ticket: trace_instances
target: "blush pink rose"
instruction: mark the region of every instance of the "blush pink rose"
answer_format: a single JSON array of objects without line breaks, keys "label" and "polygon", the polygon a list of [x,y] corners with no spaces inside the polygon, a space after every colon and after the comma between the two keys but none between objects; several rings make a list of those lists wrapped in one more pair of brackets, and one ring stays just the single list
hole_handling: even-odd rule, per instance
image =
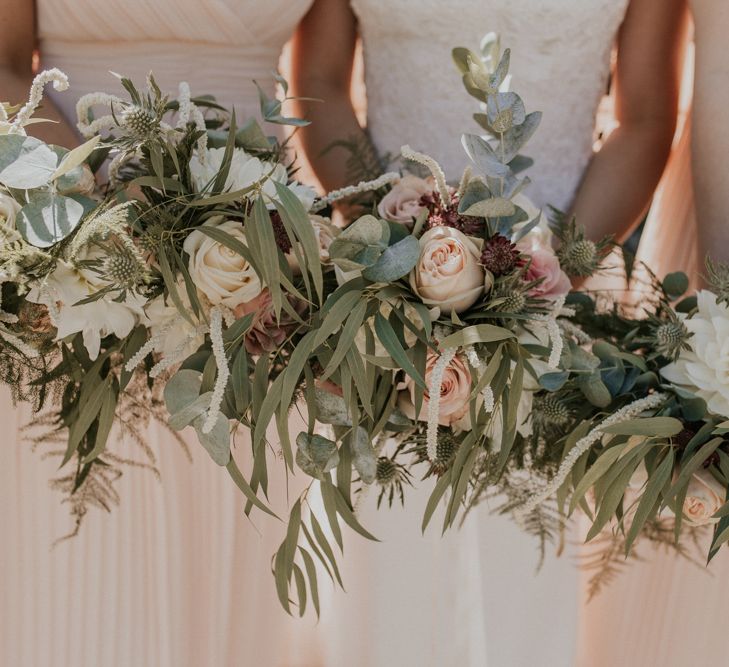
[{"label": "blush pink rose", "polygon": [[[255,355],[274,351],[289,337],[299,324],[290,314],[282,311],[278,320],[275,316],[270,291],[265,287],[262,292],[254,299],[236,307],[233,312],[237,318],[241,318],[250,313],[254,313],[253,325],[247,334],[244,342],[248,352]],[[288,297],[290,302],[301,316],[306,310],[306,303]]]},{"label": "blush pink rose", "polygon": [[528,264],[525,274],[525,278],[528,282],[541,281],[530,290],[531,296],[554,301],[570,292],[571,286],[569,278],[562,270],[558,258],[551,248],[540,244],[536,244],[527,240],[518,243],[517,248],[528,257]]},{"label": "blush pink rose", "polygon": [[[471,374],[465,358],[461,355],[456,355],[444,371],[442,378],[439,406],[439,424],[445,426],[458,427],[460,422],[469,414],[469,399],[471,391]],[[411,419],[416,419],[414,403],[416,387],[413,379],[408,376],[402,384],[400,393],[398,397],[398,405],[402,412]],[[426,386],[430,386],[433,369],[439,355],[429,350],[426,360],[425,379]],[[427,420],[429,402],[429,393],[425,390],[421,410],[417,419],[423,421]]]},{"label": "blush pink rose", "polygon": [[422,196],[433,191],[432,184],[425,180],[412,175],[405,175],[381,201],[378,206],[378,212],[381,218],[389,221],[403,224],[410,228],[412,227],[416,218],[425,209],[421,204]]}]

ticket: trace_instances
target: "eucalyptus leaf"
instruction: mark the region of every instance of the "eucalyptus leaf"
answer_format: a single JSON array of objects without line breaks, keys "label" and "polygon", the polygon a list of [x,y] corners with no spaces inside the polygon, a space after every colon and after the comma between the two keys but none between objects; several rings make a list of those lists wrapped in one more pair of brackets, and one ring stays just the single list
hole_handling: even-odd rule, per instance
[{"label": "eucalyptus leaf", "polygon": [[352,424],[348,408],[342,397],[317,387],[315,391],[317,421],[326,424],[342,426],[351,426]]},{"label": "eucalyptus leaf", "polygon": [[303,471],[310,476],[320,480],[324,479],[324,474],[337,467],[339,460],[339,453],[335,442],[317,434],[310,434],[301,432],[296,439],[297,448],[296,462]]},{"label": "eucalyptus leaf", "polygon": [[167,382],[164,388],[164,398],[167,409],[170,414],[176,414],[196,400],[199,395],[202,379],[202,373],[191,369],[181,369]]},{"label": "eucalyptus leaf", "polygon": [[58,157],[48,145],[34,137],[15,134],[0,135],[0,183],[7,187],[22,190],[27,190],[42,187],[50,182],[57,167]]},{"label": "eucalyptus leaf", "polygon": [[393,282],[407,275],[417,263],[420,255],[420,248],[418,240],[413,236],[408,235],[400,241],[384,250],[377,261],[362,272],[363,277],[374,282]]},{"label": "eucalyptus leaf", "polygon": [[601,429],[604,433],[608,433],[620,435],[635,435],[651,437],[671,437],[676,435],[683,430],[683,425],[680,420],[670,417],[651,417],[647,418],[638,418],[625,421],[605,427]]},{"label": "eucalyptus leaf", "polygon": [[65,238],[78,226],[85,212],[83,204],[70,197],[44,191],[33,193],[28,204],[24,205],[18,214],[16,221],[17,229],[27,242],[34,246],[44,248],[52,246]]},{"label": "eucalyptus leaf", "polygon": [[230,432],[229,421],[223,413],[218,412],[214,426],[210,433],[204,433],[202,429],[203,424],[206,418],[204,414],[200,416],[193,422],[197,433],[198,439],[209,454],[215,463],[221,466],[227,466],[231,460],[230,441]]},{"label": "eucalyptus leaf", "polygon": [[368,433],[365,429],[360,426],[355,429],[350,437],[350,442],[353,458],[353,465],[359,474],[362,481],[366,484],[371,484],[375,481],[376,475],[377,458]]}]

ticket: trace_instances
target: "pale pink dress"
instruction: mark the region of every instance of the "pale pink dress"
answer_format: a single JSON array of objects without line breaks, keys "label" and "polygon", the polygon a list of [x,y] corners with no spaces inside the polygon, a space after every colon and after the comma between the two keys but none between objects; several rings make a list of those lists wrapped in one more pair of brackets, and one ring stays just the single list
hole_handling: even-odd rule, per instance
[{"label": "pale pink dress", "polygon": [[[79,537],[51,549],[52,542],[73,526],[59,495],[48,489],[48,480],[56,474],[58,461],[44,461],[24,442],[19,429],[33,418],[27,406],[13,408],[5,387],[0,392],[0,420],[4,431],[0,451],[0,666],[9,667],[231,667],[235,665],[308,666],[321,664],[313,617],[300,621],[288,618],[278,605],[270,571],[270,557],[282,538],[282,526],[254,514],[252,523],[243,516],[243,500],[224,469],[217,467],[192,437],[188,438],[194,465],[164,430],[153,425],[147,437],[158,458],[162,484],[150,472],[128,470],[118,487],[122,503],[109,514],[92,509]],[[100,90],[124,93],[108,70],[124,73],[143,85],[146,72],[152,68],[162,88],[175,94],[179,80],[188,80],[194,94],[213,93],[225,104],[235,104],[239,119],[259,112],[254,79],[270,90],[281,49],[311,0],[125,0],[37,0],[41,67],[59,67],[69,75],[71,90],[54,97],[66,116],[74,122],[74,101],[84,93]],[[271,480],[277,509],[285,509],[285,481],[280,475]],[[240,437],[235,455],[242,467],[248,463],[248,444]],[[117,451],[135,453],[132,444],[113,442]]]}]

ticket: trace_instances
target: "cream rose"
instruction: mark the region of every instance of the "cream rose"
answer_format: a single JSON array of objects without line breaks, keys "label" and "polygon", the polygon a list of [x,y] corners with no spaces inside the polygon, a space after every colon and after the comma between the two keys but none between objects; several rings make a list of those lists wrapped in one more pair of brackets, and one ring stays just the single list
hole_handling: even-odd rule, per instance
[{"label": "cream rose", "polygon": [[433,188],[432,184],[425,180],[413,175],[405,175],[392,189],[381,201],[378,206],[378,213],[383,219],[412,227],[415,220],[424,208],[421,204],[421,200],[424,195],[432,192]]},{"label": "cream rose", "polygon": [[[194,230],[186,239],[182,247],[189,257],[188,269],[194,283],[213,305],[222,305],[232,308],[256,298],[262,292],[262,284],[252,265],[238,253],[214,240],[199,230]],[[246,239],[243,226],[239,221],[227,220],[222,222],[210,220],[203,226],[218,228],[245,245]]]},{"label": "cream rose", "polygon": [[[454,427],[461,430],[468,427],[467,421],[469,409],[469,399],[471,391],[471,375],[466,359],[461,355],[456,355],[445,369],[442,376],[438,415],[439,425]],[[398,397],[398,405],[402,412],[411,419],[415,419],[415,395],[416,387],[413,379],[408,376],[401,386],[400,393]],[[426,386],[430,386],[433,369],[439,357],[436,353],[429,351],[426,358],[425,379]],[[423,421],[427,421],[429,401],[429,393],[425,391],[423,397],[422,407],[417,419]]]},{"label": "cream rose", "polygon": [[479,265],[480,253],[474,241],[459,231],[449,227],[439,226],[431,229],[420,238],[420,259],[410,274],[410,286],[426,305],[440,307],[444,314],[461,313],[473,305],[491,285],[493,278]]},{"label": "cream rose", "polygon": [[683,506],[683,513],[686,520],[696,526],[719,522],[719,518],[711,518],[726,502],[726,489],[714,477],[708,470],[699,470],[692,477],[689,483]]}]

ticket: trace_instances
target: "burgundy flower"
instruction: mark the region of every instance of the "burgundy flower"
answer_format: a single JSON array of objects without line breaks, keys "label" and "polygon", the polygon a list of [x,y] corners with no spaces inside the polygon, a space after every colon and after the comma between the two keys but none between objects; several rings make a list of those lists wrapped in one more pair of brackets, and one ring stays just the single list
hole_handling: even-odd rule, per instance
[{"label": "burgundy flower", "polygon": [[479,235],[483,229],[484,221],[480,218],[458,214],[458,204],[459,198],[455,190],[450,189],[451,199],[445,207],[439,194],[435,191],[425,194],[421,197],[420,204],[428,210],[428,216],[425,227],[429,229],[440,226],[445,226],[457,229],[466,235],[475,236]]},{"label": "burgundy flower", "polygon": [[520,259],[520,253],[515,244],[511,242],[508,238],[500,234],[496,234],[485,242],[481,256],[481,264],[496,277],[498,277],[509,274],[521,264]]}]

